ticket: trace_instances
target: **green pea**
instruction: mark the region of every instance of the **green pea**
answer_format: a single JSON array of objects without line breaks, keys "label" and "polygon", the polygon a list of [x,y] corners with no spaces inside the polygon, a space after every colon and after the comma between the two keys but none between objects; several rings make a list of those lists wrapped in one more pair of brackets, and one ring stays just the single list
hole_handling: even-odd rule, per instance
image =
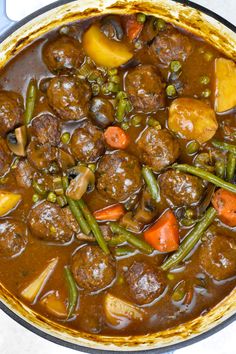
[{"label": "green pea", "polygon": [[202,90],[201,96],[204,98],[209,98],[211,94],[211,90],[208,88],[206,88],[203,92]]},{"label": "green pea", "polygon": [[210,52],[208,51],[204,53],[204,59],[208,62],[212,61],[213,59],[213,54]]},{"label": "green pea", "polygon": [[100,91],[100,87],[99,84],[95,83],[91,85],[93,96],[95,96],[99,95]]},{"label": "green pea", "polygon": [[34,195],[33,193],[32,200],[34,203],[35,203],[39,201],[40,200],[40,196],[39,195],[35,193]]},{"label": "green pea", "polygon": [[148,120],[148,125],[151,127],[153,127],[159,130],[161,129],[161,123],[160,125],[159,121],[152,117],[151,116]]},{"label": "green pea", "polygon": [[120,100],[126,98],[127,98],[127,96],[126,92],[122,91],[119,91],[116,96],[116,99]]},{"label": "green pea", "polygon": [[131,122],[134,127],[139,127],[142,121],[142,116],[138,115],[136,115],[133,117],[132,118]]},{"label": "green pea", "polygon": [[162,31],[165,30],[166,26],[166,22],[162,19],[161,18],[157,19],[156,25],[158,29],[158,30]]},{"label": "green pea", "polygon": [[113,76],[118,74],[118,70],[116,68],[112,68],[108,70],[108,76]]},{"label": "green pea", "polygon": [[112,75],[114,76],[110,76],[109,81],[110,82],[112,82],[118,84],[120,83],[120,77],[117,75]]},{"label": "green pea", "polygon": [[144,22],[145,24],[146,19],[146,15],[142,13],[138,13],[136,19],[137,17],[137,20],[138,22],[143,24]]},{"label": "green pea", "polygon": [[175,276],[173,275],[175,274],[169,273],[167,275],[168,280],[172,281],[173,279],[174,281]]},{"label": "green pea", "polygon": [[192,219],[194,216],[194,211],[193,210],[189,208],[190,209],[186,209],[185,213],[185,217],[188,219]]},{"label": "green pea", "polygon": [[129,128],[130,127],[128,122],[122,122],[121,124],[121,128],[124,130],[128,130]]},{"label": "green pea", "polygon": [[64,144],[68,144],[68,143],[70,139],[70,133],[66,132],[62,134],[61,137],[61,142]]},{"label": "green pea", "polygon": [[172,97],[176,96],[177,92],[176,93],[176,89],[174,85],[168,85],[166,88],[166,92],[168,97]]},{"label": "green pea", "polygon": [[50,191],[47,197],[47,200],[52,203],[55,203],[57,201],[57,197],[55,193],[51,192]]},{"label": "green pea", "polygon": [[208,85],[210,83],[210,79],[209,76],[205,75],[204,75],[200,77],[200,83],[203,85]]},{"label": "green pea", "polygon": [[93,172],[95,172],[96,168],[96,164],[94,164],[90,163],[92,164],[88,164],[88,168]]},{"label": "green pea", "polygon": [[181,70],[182,66],[180,62],[181,61],[172,61],[170,65],[170,67],[171,71],[176,73],[177,72]]},{"label": "green pea", "polygon": [[199,150],[200,146],[200,144],[196,141],[195,140],[190,142],[189,142],[186,147],[186,150],[189,155],[191,155],[195,153]]}]

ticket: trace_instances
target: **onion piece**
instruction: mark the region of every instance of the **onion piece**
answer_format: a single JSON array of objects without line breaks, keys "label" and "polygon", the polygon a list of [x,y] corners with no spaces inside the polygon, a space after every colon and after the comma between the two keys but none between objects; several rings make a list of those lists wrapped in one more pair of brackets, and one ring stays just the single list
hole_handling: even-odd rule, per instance
[{"label": "onion piece", "polygon": [[58,257],[51,260],[50,260],[48,264],[44,270],[40,273],[38,277],[33,280],[26,288],[21,291],[21,296],[25,299],[31,302],[35,301],[35,300],[42,290],[45,284],[50,276],[54,270],[58,262]]},{"label": "onion piece", "polygon": [[130,303],[120,299],[108,293],[107,293],[105,297],[104,304],[104,308],[105,314],[107,321],[113,325],[119,325],[121,322],[128,321],[128,323],[132,320],[142,321],[144,317],[145,313],[146,312],[142,309]]}]

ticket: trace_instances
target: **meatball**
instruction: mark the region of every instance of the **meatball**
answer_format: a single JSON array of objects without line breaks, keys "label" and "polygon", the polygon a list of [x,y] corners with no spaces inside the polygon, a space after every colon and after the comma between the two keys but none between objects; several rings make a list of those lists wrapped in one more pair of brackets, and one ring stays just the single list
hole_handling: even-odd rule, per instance
[{"label": "meatball", "polygon": [[156,172],[160,171],[171,164],[176,161],[180,154],[180,148],[178,140],[166,129],[158,130],[156,128],[148,127],[143,133],[138,141],[137,145],[140,152],[140,158],[144,163],[153,168]]},{"label": "meatball", "polygon": [[63,36],[55,40],[47,43],[43,49],[43,58],[45,63],[49,69],[51,71],[56,73],[61,72],[65,72],[79,67],[82,63],[84,59],[84,53],[80,47],[80,43],[76,40],[69,37]]},{"label": "meatball", "polygon": [[12,155],[4,139],[0,137],[0,175],[1,175],[5,174],[8,170],[12,161]]},{"label": "meatball", "polygon": [[189,56],[191,54],[192,48],[191,44],[188,37],[179,32],[176,29],[172,28],[167,31],[163,31],[156,36],[150,48],[150,52],[158,59],[158,61],[165,65],[169,65],[171,61],[177,60],[182,62],[186,60]]},{"label": "meatball", "polygon": [[59,116],[62,119],[66,121],[69,120],[79,120],[87,115],[89,108],[89,101],[91,97],[91,90],[88,84],[84,81],[75,78],[75,77],[59,76],[61,77],[56,77],[51,80],[49,86],[47,90],[47,94],[48,100],[50,105]]},{"label": "meatball", "polygon": [[199,254],[199,258],[201,267],[208,275],[219,281],[229,278],[236,275],[236,243],[235,239],[227,236],[221,235],[214,235],[209,232],[207,236],[207,240],[202,243]]},{"label": "meatball", "polygon": [[79,287],[84,290],[88,292],[93,292],[101,290],[109,286],[115,278],[116,274],[116,268],[115,263],[111,256],[104,253],[99,246],[93,245],[86,245],[76,251],[72,258],[72,271],[76,281]]},{"label": "meatball", "polygon": [[7,257],[11,257],[16,256],[23,252],[26,246],[28,240],[28,236],[27,229],[26,225],[18,221],[14,221],[10,219],[0,220],[0,256]]},{"label": "meatball", "polygon": [[56,163],[58,152],[57,148],[52,146],[48,143],[43,145],[38,143],[36,140],[32,140],[29,144],[26,151],[28,160],[33,167],[39,170],[50,170],[51,164]]},{"label": "meatball", "polygon": [[138,305],[142,305],[147,304],[153,301],[161,295],[164,290],[165,286],[165,279],[162,271],[156,267],[154,268],[150,263],[142,262],[135,261],[129,268],[125,274],[125,276],[129,289],[130,294],[132,298]]},{"label": "meatball", "polygon": [[23,159],[18,162],[17,167],[18,168],[14,169],[15,179],[16,177],[17,186],[21,187],[22,188],[27,188],[31,187],[34,170],[27,160],[25,159]]},{"label": "meatball", "polygon": [[114,153],[103,156],[100,161],[97,172],[98,172],[97,187],[98,191],[115,200],[119,202],[125,200],[133,194],[139,190],[142,184],[141,175],[141,171],[139,163],[137,158],[123,151],[115,151]]},{"label": "meatball", "polygon": [[42,144],[50,143],[52,145],[56,146],[60,141],[60,126],[58,118],[50,114],[43,114],[33,119],[32,124],[32,128],[31,132],[33,136],[35,136],[39,143]]},{"label": "meatball", "polygon": [[89,163],[95,162],[105,151],[105,146],[102,131],[95,126],[88,122],[85,122],[83,125],[75,130],[72,136],[70,143],[71,150],[75,158],[76,159],[82,162]]},{"label": "meatball", "polygon": [[14,92],[10,91],[2,91],[4,90],[0,91],[0,128],[1,126],[0,133],[1,137],[5,137],[7,133],[13,130],[22,123],[23,113],[24,110],[22,97],[18,94]]},{"label": "meatball", "polygon": [[57,204],[53,204],[49,202],[45,201],[32,208],[28,217],[29,226],[31,231],[34,236],[45,241],[52,242],[65,243],[70,241],[74,233],[72,228],[70,225],[70,219],[66,217],[66,215],[62,209]]},{"label": "meatball", "polygon": [[198,202],[201,198],[203,194],[204,188],[201,179],[197,177],[181,172],[172,170],[168,170],[160,176],[159,182],[162,195],[167,199],[171,206],[178,206],[178,207],[186,205],[190,205]]},{"label": "meatball", "polygon": [[126,77],[125,81],[125,85],[126,91],[129,97],[134,108],[137,112],[146,113],[154,113],[159,109],[165,107],[165,102],[164,87],[160,77],[155,67],[151,65],[143,65],[135,68],[129,71]]}]

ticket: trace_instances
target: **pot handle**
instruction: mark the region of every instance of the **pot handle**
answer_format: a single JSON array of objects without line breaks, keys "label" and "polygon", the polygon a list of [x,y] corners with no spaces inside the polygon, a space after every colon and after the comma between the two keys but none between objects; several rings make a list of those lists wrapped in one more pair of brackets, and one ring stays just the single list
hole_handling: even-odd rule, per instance
[{"label": "pot handle", "polygon": [[16,22],[11,20],[7,17],[6,10],[6,0],[0,0],[0,30],[0,34],[1,34],[7,29],[12,26],[12,25]]}]

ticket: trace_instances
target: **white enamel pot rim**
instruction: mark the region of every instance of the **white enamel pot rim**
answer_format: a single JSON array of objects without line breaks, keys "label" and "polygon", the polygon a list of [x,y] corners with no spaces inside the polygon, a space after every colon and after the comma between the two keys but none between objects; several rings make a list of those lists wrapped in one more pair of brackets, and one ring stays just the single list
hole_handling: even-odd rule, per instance
[{"label": "white enamel pot rim", "polygon": [[[236,59],[236,27],[212,12],[190,1],[172,0],[149,0],[145,1],[131,0],[79,0],[77,1],[58,1],[32,14],[4,33],[0,38],[0,69],[16,54],[35,39],[52,29],[58,26],[91,16],[110,13],[126,14],[136,12],[142,12],[155,15],[182,27],[195,34],[201,36],[215,46],[230,58]],[[35,333],[58,344],[84,352],[98,353],[104,350],[111,353],[125,351],[139,352],[153,351],[157,353],[162,353],[179,348],[214,333],[236,319],[236,288],[227,297],[206,314],[186,323],[164,331],[143,336],[112,337],[93,334],[87,334],[67,329],[62,326],[42,317],[26,306],[18,299],[12,295],[0,283],[0,305],[1,309],[23,326]]]}]

